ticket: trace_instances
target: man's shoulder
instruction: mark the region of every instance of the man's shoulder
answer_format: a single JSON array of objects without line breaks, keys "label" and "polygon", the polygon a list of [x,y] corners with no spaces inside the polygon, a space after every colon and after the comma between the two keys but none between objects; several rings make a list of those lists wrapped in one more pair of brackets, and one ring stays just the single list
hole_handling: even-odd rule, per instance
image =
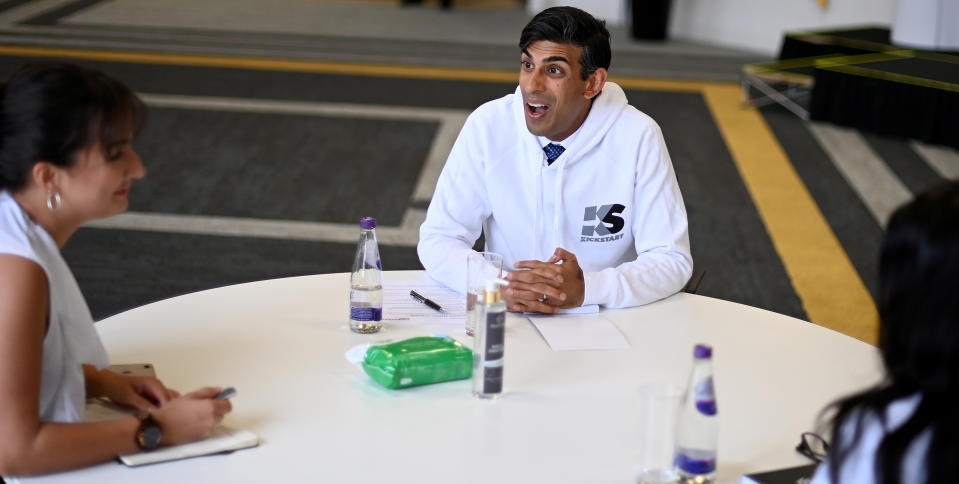
[{"label": "man's shoulder", "polygon": [[604,87],[602,94],[598,99],[594,109],[600,108],[601,112],[600,117],[608,116],[614,119],[611,125],[615,128],[630,130],[658,128],[658,124],[648,115],[630,103],[623,88],[610,80]]},{"label": "man's shoulder", "polygon": [[659,126],[653,118],[630,105],[626,105],[619,115],[617,119],[611,123],[605,136],[607,142],[612,141],[618,144],[632,145],[637,144],[641,145],[647,142],[651,138],[659,138],[661,131]]},{"label": "man's shoulder", "polygon": [[526,132],[525,125],[521,126],[518,125],[516,113],[515,94],[509,94],[503,97],[483,103],[469,115],[463,128],[463,133],[475,139],[482,140],[483,144],[492,149],[506,145],[515,145],[515,138],[511,134]]},{"label": "man's shoulder", "polygon": [[616,126],[631,129],[659,129],[658,123],[649,115],[630,104],[626,104],[622,111],[620,117],[617,121]]},{"label": "man's shoulder", "polygon": [[507,121],[511,121],[515,116],[514,112],[515,104],[515,92],[499,98],[488,101],[479,106],[471,113],[470,117],[478,121],[502,123]]}]

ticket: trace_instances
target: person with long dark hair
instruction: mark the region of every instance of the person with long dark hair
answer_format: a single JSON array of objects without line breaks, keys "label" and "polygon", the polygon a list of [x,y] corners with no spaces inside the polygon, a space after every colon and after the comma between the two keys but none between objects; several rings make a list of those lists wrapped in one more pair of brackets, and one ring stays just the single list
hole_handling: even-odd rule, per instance
[{"label": "person with long dark hair", "polygon": [[[178,444],[205,438],[231,408],[229,401],[212,399],[220,389],[209,387],[181,396],[154,378],[121,375],[108,370],[108,358],[94,328],[90,311],[59,250],[84,222],[126,211],[131,184],[145,175],[145,169],[131,144],[144,120],[144,105],[126,86],[97,71],[64,63],[38,63],[21,67],[0,89],[0,310],[0,436],[0,476],[34,475],[89,465],[163,444]],[[103,397],[139,409],[140,415],[93,423],[83,423],[87,397]]]},{"label": "person with long dark hair", "polygon": [[826,463],[818,468],[813,483],[848,483],[913,484],[955,482],[959,479],[959,312],[959,181],[954,181],[922,194],[899,209],[891,216],[881,250],[879,307],[880,321],[879,347],[885,368],[885,379],[878,386],[839,401],[834,407],[832,442]]}]

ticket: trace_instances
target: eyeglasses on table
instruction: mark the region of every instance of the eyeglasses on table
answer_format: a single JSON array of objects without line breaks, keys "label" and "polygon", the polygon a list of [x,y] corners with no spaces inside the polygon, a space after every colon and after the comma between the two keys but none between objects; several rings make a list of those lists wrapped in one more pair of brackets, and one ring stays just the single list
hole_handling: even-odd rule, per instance
[{"label": "eyeglasses on table", "polygon": [[796,451],[809,458],[817,462],[822,462],[827,456],[829,449],[829,444],[824,438],[813,432],[805,432],[801,434],[801,441],[796,447]]}]

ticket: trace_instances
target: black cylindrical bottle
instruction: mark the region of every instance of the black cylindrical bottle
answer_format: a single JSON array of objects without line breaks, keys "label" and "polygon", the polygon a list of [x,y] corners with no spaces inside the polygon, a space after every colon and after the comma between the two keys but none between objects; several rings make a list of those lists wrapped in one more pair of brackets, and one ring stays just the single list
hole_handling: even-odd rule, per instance
[{"label": "black cylindrical bottle", "polygon": [[473,369],[473,395],[482,398],[494,399],[501,395],[503,390],[503,372],[506,306],[500,295],[499,286],[500,282],[494,278],[487,282],[484,297],[484,302],[474,338]]}]

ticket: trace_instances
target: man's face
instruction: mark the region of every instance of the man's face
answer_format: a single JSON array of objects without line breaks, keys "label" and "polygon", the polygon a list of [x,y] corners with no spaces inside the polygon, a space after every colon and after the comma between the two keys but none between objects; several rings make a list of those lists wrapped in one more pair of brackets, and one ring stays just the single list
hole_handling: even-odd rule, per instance
[{"label": "man's face", "polygon": [[[597,84],[597,72],[584,81],[581,77],[580,58],[583,50],[579,47],[569,44],[546,41],[535,41],[521,52],[521,67],[519,81],[524,102],[526,126],[532,134],[545,137],[553,141],[561,141],[576,131],[586,118],[591,104],[591,99],[602,90],[602,82]],[[605,74],[601,78],[605,82]]]}]

